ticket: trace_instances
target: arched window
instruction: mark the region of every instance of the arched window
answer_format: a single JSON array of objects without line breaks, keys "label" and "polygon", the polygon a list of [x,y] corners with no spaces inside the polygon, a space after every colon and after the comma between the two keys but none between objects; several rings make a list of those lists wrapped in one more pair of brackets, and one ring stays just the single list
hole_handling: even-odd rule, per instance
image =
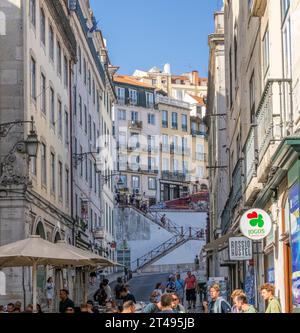
[{"label": "arched window", "polygon": [[6,36],[6,17],[4,13],[0,11],[0,35],[4,36],[5,34]]},{"label": "arched window", "polygon": [[46,239],[46,236],[43,224],[41,223],[43,222],[39,222],[36,229],[36,233],[35,234],[40,236],[41,238]]},{"label": "arched window", "polygon": [[6,277],[4,272],[0,271],[0,296],[2,296],[6,295]]}]

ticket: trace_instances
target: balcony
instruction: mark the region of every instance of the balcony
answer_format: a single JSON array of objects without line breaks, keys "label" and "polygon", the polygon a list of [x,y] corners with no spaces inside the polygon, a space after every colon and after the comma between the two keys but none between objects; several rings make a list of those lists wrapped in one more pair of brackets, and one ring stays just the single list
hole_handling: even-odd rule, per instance
[{"label": "balcony", "polygon": [[175,172],[163,171],[162,174],[162,178],[163,180],[178,181],[185,182],[187,181],[186,177],[187,178],[183,173]]},{"label": "balcony", "polygon": [[294,130],[294,118],[291,99],[292,99],[292,81],[287,79],[268,80],[256,113],[257,135],[257,141],[258,161],[259,165],[257,171],[257,175],[259,183],[266,183],[268,178],[272,156],[277,148],[282,139],[292,134]]},{"label": "balcony", "polygon": [[207,133],[206,132],[193,129],[191,129],[191,135],[194,137],[198,136],[207,137]]},{"label": "balcony", "polygon": [[255,132],[256,130],[253,126],[250,131],[243,151],[245,159],[244,158],[245,172],[245,186],[247,187],[251,181],[254,176],[256,176],[257,156],[256,144],[255,139]]},{"label": "balcony", "polygon": [[161,103],[162,104],[166,104],[168,105],[180,107],[188,109],[190,108],[190,104],[186,102],[181,101],[179,100],[166,97],[158,95],[156,97],[156,102],[157,104]]},{"label": "balcony", "polygon": [[129,121],[128,124],[129,129],[137,130],[141,130],[143,127],[143,123],[142,121],[138,121],[134,120],[135,121]]},{"label": "balcony", "polygon": [[240,159],[237,163],[232,175],[232,186],[231,205],[231,209],[234,209],[239,202],[242,196],[242,180],[243,176],[242,171],[242,160]]},{"label": "balcony", "polygon": [[195,154],[195,158],[197,161],[201,161],[206,162],[207,160],[206,154],[204,153],[200,153],[196,152]]}]

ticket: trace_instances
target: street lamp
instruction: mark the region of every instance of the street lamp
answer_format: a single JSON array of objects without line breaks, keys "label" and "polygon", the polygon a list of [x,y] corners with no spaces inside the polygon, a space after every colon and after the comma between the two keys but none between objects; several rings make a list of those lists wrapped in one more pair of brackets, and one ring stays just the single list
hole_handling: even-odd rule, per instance
[{"label": "street lamp", "polygon": [[26,153],[27,153],[29,157],[34,158],[38,157],[37,156],[38,147],[39,143],[37,134],[34,128],[34,121],[32,116],[31,119],[31,126],[30,133],[27,138],[28,139],[24,141],[26,148]]}]

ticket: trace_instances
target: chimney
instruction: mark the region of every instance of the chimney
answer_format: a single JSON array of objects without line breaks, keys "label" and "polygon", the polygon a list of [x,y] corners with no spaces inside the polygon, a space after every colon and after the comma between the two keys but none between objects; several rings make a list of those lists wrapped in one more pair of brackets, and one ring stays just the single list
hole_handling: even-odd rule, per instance
[{"label": "chimney", "polygon": [[192,72],[192,84],[197,86],[198,84],[199,74],[200,73],[196,70]]}]

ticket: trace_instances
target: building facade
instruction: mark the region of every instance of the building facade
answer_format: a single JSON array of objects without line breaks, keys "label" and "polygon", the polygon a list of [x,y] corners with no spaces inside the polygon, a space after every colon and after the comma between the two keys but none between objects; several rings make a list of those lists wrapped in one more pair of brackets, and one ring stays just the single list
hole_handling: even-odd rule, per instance
[{"label": "building facade", "polygon": [[[245,210],[253,208],[262,208],[271,216],[273,226],[272,231],[263,241],[253,243],[254,255],[253,260],[245,262],[236,262],[227,265],[232,288],[249,286],[249,296],[258,307],[263,311],[264,305],[258,293],[258,286],[265,282],[274,283],[283,308],[285,312],[299,311],[299,229],[298,225],[299,201],[298,155],[299,139],[298,103],[299,51],[296,42],[299,30],[297,17],[300,9],[297,1],[228,1],[224,1],[226,79],[226,86],[228,125],[227,129],[229,156],[229,193],[221,218],[221,237],[217,241],[220,249],[226,248],[230,236],[240,235],[239,221]],[[231,263],[224,253],[221,266]]]},{"label": "building facade", "polygon": [[[6,34],[1,37],[0,71],[1,79],[1,110],[0,114],[1,132],[0,150],[1,154],[1,189],[5,194],[0,201],[0,244],[2,245],[25,238],[32,234],[37,235],[52,242],[64,239],[72,245],[74,226],[71,213],[71,151],[70,120],[72,111],[71,100],[71,69],[76,59],[76,40],[71,28],[68,9],[63,1],[14,1],[6,0],[1,2],[0,8],[9,23],[6,27]],[[27,304],[30,300],[30,270],[24,269],[5,269],[7,284],[7,299],[23,300]],[[32,116],[34,120],[34,126],[40,143],[37,156],[29,159],[22,147],[29,133],[29,123],[16,125],[16,121],[29,122]],[[39,268],[38,287],[42,290],[45,285],[46,270]],[[1,124],[11,122],[12,126],[6,127]]]},{"label": "building facade", "polygon": [[118,169],[121,173],[122,187],[131,190],[130,194],[134,194],[142,200],[147,202],[151,205],[156,203],[158,199],[157,195],[159,164],[159,140],[160,128],[159,111],[155,107],[155,88],[145,83],[140,82],[132,77],[121,75],[115,75],[114,79],[118,101],[114,107],[115,125],[115,134],[118,144]]}]

